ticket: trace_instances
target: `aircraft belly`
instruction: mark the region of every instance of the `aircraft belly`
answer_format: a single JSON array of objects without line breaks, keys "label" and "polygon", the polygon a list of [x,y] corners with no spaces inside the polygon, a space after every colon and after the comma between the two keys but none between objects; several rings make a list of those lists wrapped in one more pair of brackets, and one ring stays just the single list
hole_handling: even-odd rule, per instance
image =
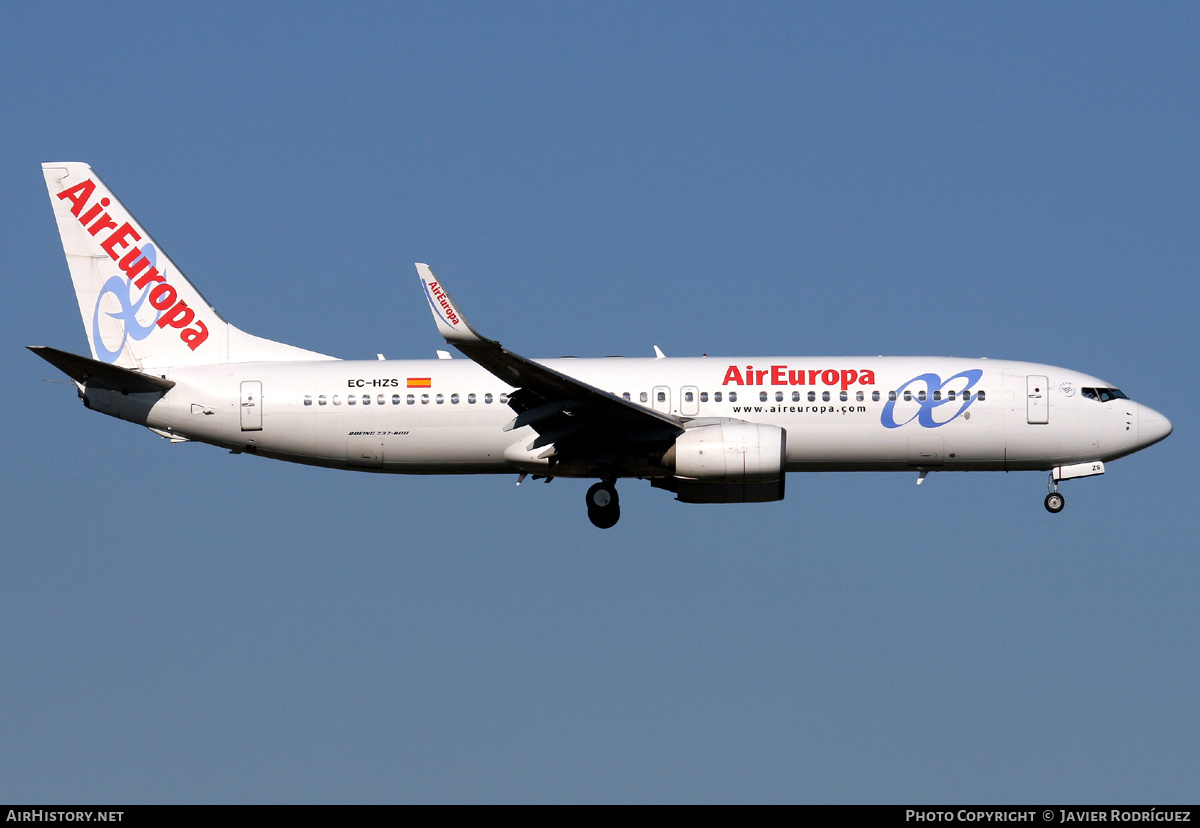
[{"label": "aircraft belly", "polygon": [[933,428],[923,427],[916,420],[895,428],[884,427],[876,418],[868,423],[801,423],[788,426],[787,458],[789,470],[897,470],[926,467],[964,470],[1002,468],[1005,460],[1005,449],[1000,417],[977,414],[972,420],[956,420]]},{"label": "aircraft belly", "polygon": [[504,441],[499,437],[504,433],[497,427],[471,428],[467,427],[433,426],[429,427],[413,427],[403,434],[395,434],[384,437],[384,468],[398,468],[431,469],[445,464],[456,465],[478,465],[484,467],[502,469],[507,468],[503,456]]},{"label": "aircraft belly", "polygon": [[505,443],[501,426],[494,417],[463,414],[455,416],[387,407],[376,409],[356,409],[298,405],[285,408],[283,413],[274,415],[268,405],[261,431],[247,433],[233,439],[252,441],[256,447],[281,458],[320,465],[347,466],[354,469],[409,473],[470,473],[507,471],[502,455]]},{"label": "aircraft belly", "polygon": [[979,412],[970,420],[957,420],[937,429],[945,439],[944,457],[946,469],[962,468],[966,469],[979,468],[988,469],[1001,467],[1005,460],[1005,452],[1001,425],[997,417],[988,412]]},{"label": "aircraft belly", "polygon": [[898,435],[889,433],[877,423],[869,425],[846,425],[840,424],[796,425],[788,428],[787,457],[789,464],[805,465],[815,463],[824,465],[844,462],[851,465],[866,462],[887,464],[893,462],[903,463],[906,458],[906,439],[897,439]]}]

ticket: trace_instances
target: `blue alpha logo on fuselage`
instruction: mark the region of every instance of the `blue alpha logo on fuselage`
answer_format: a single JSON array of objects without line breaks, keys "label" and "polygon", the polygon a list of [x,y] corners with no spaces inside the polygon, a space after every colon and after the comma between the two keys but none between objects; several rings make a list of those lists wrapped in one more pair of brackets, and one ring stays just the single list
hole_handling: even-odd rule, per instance
[{"label": "blue alpha logo on fuselage", "polygon": [[[982,369],[969,369],[954,375],[943,381],[937,373],[926,373],[913,378],[896,389],[894,396],[890,395],[882,411],[881,424],[888,428],[898,428],[916,420],[922,428],[935,428],[945,425],[963,415],[978,398],[978,394],[971,394],[971,389],[982,379]],[[906,419],[898,423],[895,418],[895,411],[898,401],[905,412],[915,403],[918,408]],[[910,389],[914,384],[923,385],[923,389],[914,395]],[[903,397],[907,391],[908,398]]]}]

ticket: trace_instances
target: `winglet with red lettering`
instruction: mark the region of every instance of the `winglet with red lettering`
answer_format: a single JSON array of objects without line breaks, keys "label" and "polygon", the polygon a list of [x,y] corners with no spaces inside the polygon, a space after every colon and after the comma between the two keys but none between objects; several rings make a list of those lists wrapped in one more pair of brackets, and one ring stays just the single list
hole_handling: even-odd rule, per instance
[{"label": "winglet with red lettering", "polygon": [[428,265],[423,263],[415,263],[439,331],[449,343],[454,344],[487,342],[488,341],[473,329]]}]

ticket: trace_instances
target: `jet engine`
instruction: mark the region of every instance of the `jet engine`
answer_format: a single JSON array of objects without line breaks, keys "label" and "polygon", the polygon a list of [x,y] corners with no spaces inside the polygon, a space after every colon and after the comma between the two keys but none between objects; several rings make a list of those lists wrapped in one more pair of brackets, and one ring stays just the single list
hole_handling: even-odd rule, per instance
[{"label": "jet engine", "polygon": [[692,427],[683,432],[664,456],[663,463],[674,470],[675,477],[652,480],[652,485],[675,492],[679,501],[693,503],[769,502],[784,499],[786,431],[776,426],[733,421]]}]

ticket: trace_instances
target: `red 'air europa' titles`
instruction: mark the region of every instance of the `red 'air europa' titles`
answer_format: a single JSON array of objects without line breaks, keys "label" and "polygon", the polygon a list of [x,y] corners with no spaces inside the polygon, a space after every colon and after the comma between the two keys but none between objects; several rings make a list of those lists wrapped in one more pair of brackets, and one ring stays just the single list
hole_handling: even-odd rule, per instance
[{"label": "red 'air europa' titles", "polygon": [[178,292],[149,261],[134,244],[142,238],[129,222],[117,223],[104,209],[111,203],[109,198],[103,197],[85,211],[88,200],[93,196],[96,186],[94,180],[89,179],[57,194],[57,198],[72,202],[71,212],[94,238],[106,230],[112,230],[99,245],[114,260],[136,288],[143,289],[154,283],[147,298],[151,306],[162,313],[156,323],[159,328],[172,327],[180,330],[180,339],[193,351],[209,337],[208,327],[197,318],[194,310],[178,297]]},{"label": "red 'air europa' titles", "polygon": [[854,384],[869,386],[875,384],[874,370],[837,369],[792,369],[785,365],[773,365],[763,369],[757,369],[752,365],[747,365],[743,371],[739,366],[730,365],[725,375],[722,385],[814,385],[839,386],[843,390]]},{"label": "red 'air europa' titles", "polygon": [[444,311],[448,320],[454,325],[459,324],[459,319],[448,299],[444,291],[441,289],[436,281],[433,281],[428,284],[430,290]]}]

